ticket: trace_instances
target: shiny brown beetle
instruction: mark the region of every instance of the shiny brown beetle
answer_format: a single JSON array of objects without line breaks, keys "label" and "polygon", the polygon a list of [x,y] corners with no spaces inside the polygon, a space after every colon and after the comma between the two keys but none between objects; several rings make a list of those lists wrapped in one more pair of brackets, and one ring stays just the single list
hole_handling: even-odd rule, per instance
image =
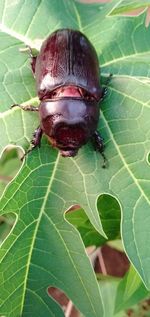
[{"label": "shiny brown beetle", "polygon": [[18,105],[24,110],[39,111],[40,121],[40,125],[36,130],[32,142],[32,149],[40,145],[40,141],[43,133],[47,135],[52,145],[60,150],[61,155],[65,157],[72,157],[76,155],[79,149],[91,139],[95,148],[100,152],[105,161],[103,141],[97,129],[99,118],[99,103],[103,98],[107,88],[101,88],[99,80],[99,64],[97,55],[94,48],[85,35],[78,31],[69,29],[60,29],[53,33],[44,41],[38,56],[34,58],[30,48],[30,52],[32,59],[31,65],[36,81],[37,91],[40,102],[39,107]]}]

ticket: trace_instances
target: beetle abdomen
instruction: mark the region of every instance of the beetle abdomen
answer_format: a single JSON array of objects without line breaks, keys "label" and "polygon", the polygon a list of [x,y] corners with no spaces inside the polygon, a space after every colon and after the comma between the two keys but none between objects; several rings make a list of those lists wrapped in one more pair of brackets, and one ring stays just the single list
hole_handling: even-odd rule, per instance
[{"label": "beetle abdomen", "polygon": [[99,80],[99,65],[97,56],[96,52],[94,48],[87,38],[81,32],[68,29],[61,29],[51,34],[44,42],[41,48],[40,53],[37,58],[35,70],[35,75],[37,83],[37,87],[39,98],[42,100],[45,94],[45,91],[51,91],[59,87],[68,85],[77,86],[85,89],[93,96],[98,100],[100,99],[101,95],[101,90]]}]

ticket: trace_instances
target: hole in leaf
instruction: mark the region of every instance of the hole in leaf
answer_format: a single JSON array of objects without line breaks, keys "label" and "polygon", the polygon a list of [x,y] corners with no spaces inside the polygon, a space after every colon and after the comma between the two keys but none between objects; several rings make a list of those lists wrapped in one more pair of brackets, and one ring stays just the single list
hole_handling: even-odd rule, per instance
[{"label": "hole in leaf", "polygon": [[4,241],[12,229],[15,222],[16,217],[14,216],[16,215],[9,213],[11,214],[7,214],[7,216],[0,216],[0,244]]},{"label": "hole in leaf", "polygon": [[74,205],[70,207],[66,212],[66,213],[70,212],[75,211],[81,208],[80,205]]},{"label": "hole in leaf", "polygon": [[20,148],[9,145],[4,151],[0,160],[0,196],[1,196],[6,186],[15,176],[19,170],[22,164],[21,159],[23,151]]},{"label": "hole in leaf", "polygon": [[96,273],[96,274],[113,276],[118,277],[122,277],[125,275],[129,268],[130,263],[126,255],[123,251],[120,251],[115,248],[111,247],[110,246],[106,244],[100,249],[101,248],[96,249],[96,257],[94,263],[94,269]]},{"label": "hole in leaf", "polygon": [[[0,197],[1,197],[3,193],[5,188],[9,183],[15,176],[19,170],[22,164],[21,158],[22,156],[23,151],[19,148],[11,145],[8,145],[8,146],[3,153],[1,158],[0,161]],[[2,243],[12,229],[13,226],[16,218],[14,214],[10,213],[10,214],[0,216],[0,243]]]},{"label": "hole in leaf", "polygon": [[48,295],[49,295],[58,303],[59,303],[62,309],[65,313],[66,316],[75,317],[79,317],[79,314],[77,310],[74,306],[73,304],[62,290],[59,289],[54,287],[49,287],[48,290]]},{"label": "hole in leaf", "polygon": [[65,216],[68,221],[77,228],[80,233],[82,239],[84,243],[85,247],[93,246],[93,245],[97,247],[101,246],[110,240],[112,240],[116,239],[120,237],[120,226],[121,212],[119,204],[117,200],[113,197],[109,195],[105,194],[99,197],[97,203],[98,210],[103,227],[104,230],[108,238],[108,240],[107,240],[99,234],[90,222],[90,221],[84,210],[77,205],[73,207],[67,212]]},{"label": "hole in leaf", "polygon": [[100,217],[103,227],[104,230],[108,238],[108,240],[112,240],[117,238],[120,237],[120,229],[121,211],[120,206],[117,200],[113,196],[106,194],[104,194],[98,197],[97,205]]}]

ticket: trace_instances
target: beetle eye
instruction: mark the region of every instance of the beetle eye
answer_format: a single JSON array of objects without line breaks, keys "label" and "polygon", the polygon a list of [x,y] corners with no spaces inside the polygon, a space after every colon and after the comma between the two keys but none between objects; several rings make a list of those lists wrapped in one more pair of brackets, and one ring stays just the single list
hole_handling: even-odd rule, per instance
[{"label": "beetle eye", "polygon": [[91,101],[89,100],[94,100],[94,97],[87,94],[87,96],[86,94],[84,98],[86,98],[84,99]]},{"label": "beetle eye", "polygon": [[86,92],[85,92],[83,96],[85,100],[92,101],[96,99],[90,94]]},{"label": "beetle eye", "polygon": [[57,95],[56,91],[52,91],[54,92],[51,92],[51,98],[53,98]]},{"label": "beetle eye", "polygon": [[47,90],[43,91],[43,94],[42,99],[45,100],[50,99],[54,99],[56,97],[57,93],[56,91],[45,91]]},{"label": "beetle eye", "polygon": [[91,101],[95,100],[96,99],[92,96],[94,95],[92,95],[85,90],[86,89],[80,88],[79,87],[79,92],[81,97],[86,100]]}]

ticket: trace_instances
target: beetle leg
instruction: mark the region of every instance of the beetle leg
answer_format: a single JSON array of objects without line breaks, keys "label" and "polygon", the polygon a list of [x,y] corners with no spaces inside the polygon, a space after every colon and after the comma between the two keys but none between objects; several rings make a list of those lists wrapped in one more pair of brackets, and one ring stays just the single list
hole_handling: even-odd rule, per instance
[{"label": "beetle leg", "polygon": [[31,65],[32,71],[34,76],[35,72],[35,68],[36,62],[37,57],[33,56],[30,63]]},{"label": "beetle leg", "polygon": [[103,158],[103,163],[102,167],[105,168],[106,168],[106,166],[108,162],[106,157],[104,153],[104,146],[103,139],[100,135],[98,131],[95,131],[92,137],[92,141],[95,151],[98,150]]},{"label": "beetle leg", "polygon": [[31,141],[31,146],[27,152],[25,153],[21,159],[22,161],[24,157],[34,149],[34,148],[42,146],[41,145],[41,139],[43,132],[40,126],[34,131],[32,140]]},{"label": "beetle leg", "polygon": [[106,96],[108,91],[107,87],[103,87],[105,88],[102,88],[102,95],[100,101],[103,101]]},{"label": "beetle leg", "polygon": [[34,76],[35,72],[35,67],[37,56],[34,56],[32,50],[32,49],[28,44],[27,47],[29,51],[29,55],[31,59],[31,64],[30,62],[32,70]]},{"label": "beetle leg", "polygon": [[33,138],[31,142],[32,145],[32,149],[31,150],[36,147],[38,146],[39,148],[41,145],[41,139],[43,132],[40,126],[34,131],[33,136]]},{"label": "beetle leg", "polygon": [[21,52],[25,52],[28,51],[29,53],[29,55],[31,59],[31,64],[30,62],[32,70],[34,76],[35,72],[35,68],[36,60],[37,56],[34,56],[32,50],[32,48],[28,45],[26,45],[26,48],[20,49]]},{"label": "beetle leg", "polygon": [[[108,90],[108,89],[109,88],[106,87],[102,88],[102,95],[100,101],[104,100],[105,96],[106,97]],[[109,84],[111,79],[113,75],[114,74],[109,73],[111,74],[107,77],[105,84],[105,86],[109,86],[107,85]]]},{"label": "beetle leg", "polygon": [[25,105],[17,104],[13,104],[11,107],[11,108],[18,107],[25,111],[39,111],[39,107],[37,107],[30,105]]}]

